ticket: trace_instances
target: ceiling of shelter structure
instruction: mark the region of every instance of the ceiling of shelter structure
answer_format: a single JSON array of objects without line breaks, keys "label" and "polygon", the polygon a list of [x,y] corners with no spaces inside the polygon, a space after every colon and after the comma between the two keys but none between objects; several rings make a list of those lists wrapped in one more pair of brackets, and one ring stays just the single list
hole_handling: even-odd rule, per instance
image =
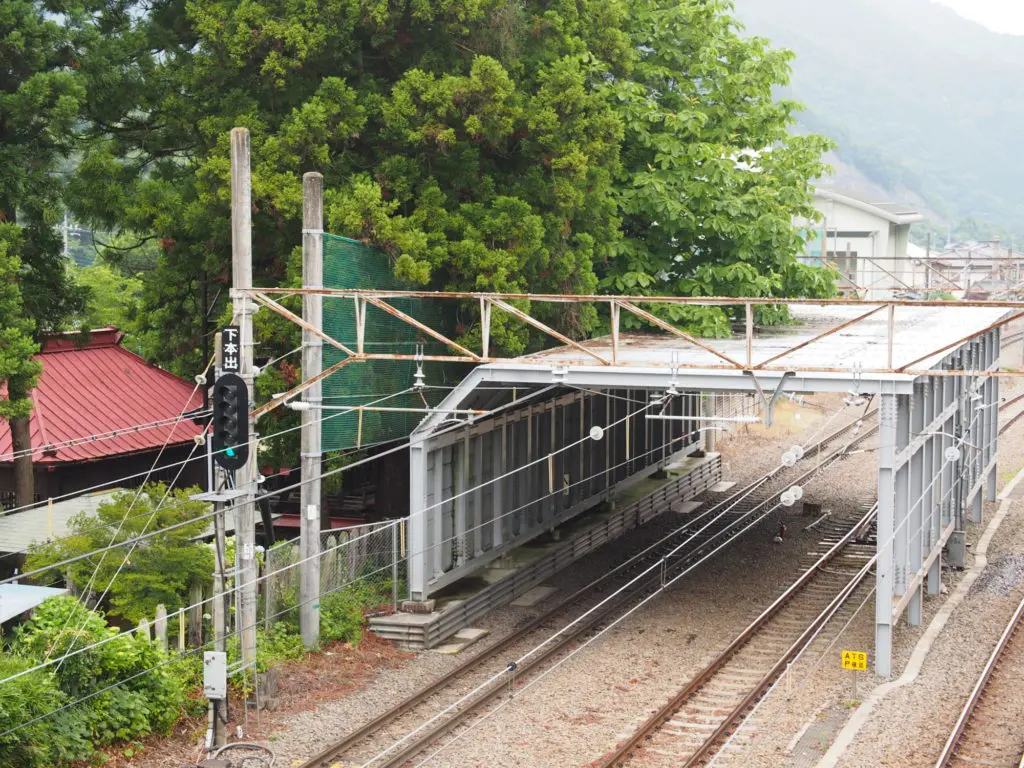
[{"label": "ceiling of shelter structure", "polygon": [[[894,319],[893,369],[910,363],[933,351],[933,355],[912,365],[915,370],[930,369],[953,350],[937,351],[970,335],[983,332],[1008,314],[1005,308],[957,307],[896,307]],[[852,369],[856,364],[866,370],[888,369],[888,314],[884,308],[871,316],[776,360],[772,365],[797,370]],[[791,306],[791,313],[798,325],[756,329],[752,345],[754,367],[864,313],[871,307],[857,306],[820,306]],[[711,353],[681,338],[664,333],[630,333],[619,336],[617,364],[629,366],[669,366],[675,362],[684,367],[721,366],[723,361]],[[595,360],[578,349],[561,346],[519,358],[523,362],[543,362],[593,365]],[[746,360],[746,339],[741,333],[728,339],[701,339],[703,343],[736,360]],[[605,357],[610,357],[611,338],[606,336],[586,342],[584,346]]]}]

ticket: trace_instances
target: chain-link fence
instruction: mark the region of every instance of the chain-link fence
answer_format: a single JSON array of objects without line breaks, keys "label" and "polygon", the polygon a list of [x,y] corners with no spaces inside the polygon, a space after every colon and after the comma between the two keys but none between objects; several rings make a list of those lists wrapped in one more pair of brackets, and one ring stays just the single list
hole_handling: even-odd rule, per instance
[{"label": "chain-link fence", "polygon": [[722,418],[757,417],[761,416],[761,405],[759,396],[755,393],[705,393],[704,397],[712,400],[707,411],[717,417]]},{"label": "chain-link fence", "polygon": [[[450,353],[445,345],[402,320],[370,304],[365,306],[365,352],[402,355],[407,359],[371,359],[339,370],[322,382],[322,394],[325,404],[336,407],[360,406],[393,394],[379,405],[396,410],[388,411],[335,411],[322,424],[322,444],[325,452],[365,446],[407,437],[424,415],[419,409],[438,402],[443,395],[441,391],[411,391],[417,369],[416,352],[422,352],[426,356]],[[387,254],[372,245],[329,234],[323,234],[324,284],[327,288],[350,289],[399,290],[409,288],[395,277]],[[456,335],[455,304],[396,297],[388,300],[391,306],[424,324],[452,336]],[[324,302],[323,328],[328,335],[353,349],[358,346],[355,303],[351,300],[327,297]],[[466,365],[424,362],[423,367],[428,385],[444,387],[456,383],[464,374]],[[348,355],[330,345],[323,347],[323,364],[326,369]]]},{"label": "chain-link fence", "polygon": [[[387,521],[321,532],[320,581],[320,597],[324,596],[358,584],[363,595],[372,594],[375,603],[395,610],[398,600],[407,592],[404,534],[404,523],[400,520]],[[299,603],[301,561],[299,538],[273,545],[265,554],[264,617],[266,628],[283,619],[297,620],[297,611],[293,610]]]}]

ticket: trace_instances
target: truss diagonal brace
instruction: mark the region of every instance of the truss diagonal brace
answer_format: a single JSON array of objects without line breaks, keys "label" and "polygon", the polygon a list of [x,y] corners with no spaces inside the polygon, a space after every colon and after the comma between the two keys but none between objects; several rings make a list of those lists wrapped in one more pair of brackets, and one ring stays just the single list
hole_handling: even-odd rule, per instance
[{"label": "truss diagonal brace", "polygon": [[359,356],[345,345],[339,342],[278,303],[259,292],[253,292],[249,295],[258,303],[277,313],[331,345],[344,352],[351,357]]},{"label": "truss diagonal brace", "polygon": [[252,412],[251,416],[256,419],[284,404],[297,395],[351,363],[364,358],[354,356],[342,360],[326,369],[319,374],[298,384],[286,393],[269,401]]},{"label": "truss diagonal brace", "polygon": [[754,371],[750,370],[744,370],[743,373],[751,377],[752,381],[765,409],[765,413],[764,422],[767,427],[772,427],[774,420],[774,409],[775,405],[782,393],[786,380],[796,374],[792,371],[786,371],[779,381],[770,399],[766,395],[757,378]]},{"label": "truss diagonal brace", "polygon": [[368,295],[364,300],[369,303],[438,340],[465,355],[472,357],[478,362],[482,362],[482,358],[449,338],[382,300]]},{"label": "truss diagonal brace", "polygon": [[689,334],[684,332],[667,322],[629,301],[617,301],[616,304],[637,316],[674,335],[687,341],[734,366],[738,369],[745,368],[740,362],[718,351]]},{"label": "truss diagonal brace", "polygon": [[574,348],[594,358],[604,365],[611,365],[610,361],[552,328],[521,311],[506,302],[496,298],[490,298],[492,305],[531,325],[565,344]]}]

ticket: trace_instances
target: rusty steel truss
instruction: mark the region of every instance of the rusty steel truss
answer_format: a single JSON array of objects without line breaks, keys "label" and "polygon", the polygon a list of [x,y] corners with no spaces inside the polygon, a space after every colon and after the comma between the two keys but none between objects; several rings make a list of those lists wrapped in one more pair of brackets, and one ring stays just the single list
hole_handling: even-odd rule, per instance
[{"label": "rusty steel truss", "polygon": [[[713,356],[717,362],[696,364],[681,362],[671,364],[677,369],[711,369],[754,372],[845,373],[849,368],[787,363],[786,357],[883,312],[887,314],[886,366],[862,369],[861,374],[903,374],[912,376],[989,375],[1020,376],[1024,371],[962,371],[916,368],[921,362],[954,349],[975,338],[1024,317],[1024,301],[970,301],[960,302],[899,300],[869,301],[850,299],[800,299],[780,298],[577,295],[519,293],[511,294],[456,292],[393,291],[317,288],[256,288],[245,291],[257,304],[278,313],[347,355],[344,359],[255,410],[257,418],[349,364],[371,360],[418,360],[452,363],[500,363],[514,360],[493,354],[490,345],[490,320],[495,310],[507,313],[580,354],[580,359],[563,361],[565,365],[630,366],[620,359],[620,324],[624,311]],[[998,320],[950,342],[926,351],[909,361],[894,359],[895,315],[899,307],[940,307],[954,313],[964,308],[1006,309],[1007,313]],[[864,307],[864,312],[834,325],[763,360],[754,360],[754,308],[764,306]],[[744,307],[745,322],[743,332],[745,352],[739,359],[716,348],[715,340],[701,339],[681,330],[644,309],[641,305],[726,306]],[[610,345],[598,351],[557,331],[509,302],[525,300],[535,303],[582,304],[606,304],[611,321]],[[481,320],[481,346],[478,353],[388,303],[390,298],[478,302]],[[450,354],[421,355],[367,352],[366,347],[366,306],[372,306],[395,317],[453,350]],[[275,300],[271,296],[307,294],[351,300],[355,308],[357,339],[353,348],[318,330]],[[514,357],[516,363],[549,366],[553,363],[544,358]],[[650,362],[645,367],[668,367],[668,363]]]}]

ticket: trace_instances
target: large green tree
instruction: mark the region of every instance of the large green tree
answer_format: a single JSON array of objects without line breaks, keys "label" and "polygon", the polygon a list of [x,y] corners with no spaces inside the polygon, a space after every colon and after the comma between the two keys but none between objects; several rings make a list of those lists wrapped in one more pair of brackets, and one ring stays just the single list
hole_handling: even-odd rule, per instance
[{"label": "large green tree", "polygon": [[[61,21],[42,3],[31,0],[0,0],[0,223],[13,227],[0,236],[6,241],[4,258],[11,260],[3,270],[7,275],[16,269],[22,314],[15,326],[39,336],[58,329],[82,307],[82,293],[72,281],[62,255],[62,243],[55,226],[61,219],[62,162],[72,148],[85,90],[73,71],[77,62],[68,24],[70,16]],[[15,478],[18,504],[30,503],[34,497],[29,416],[31,405],[28,395],[36,380],[39,368],[25,365],[6,379],[9,406],[0,414],[9,420],[14,450],[22,453],[15,461]],[[19,343],[17,355],[28,350]],[[26,316],[31,324],[20,322]]]},{"label": "large green tree", "polygon": [[[255,282],[294,281],[303,171],[318,170],[326,176],[328,222],[332,231],[375,243],[389,255],[395,273],[410,284],[452,289],[573,293],[606,289],[689,294],[776,295],[827,292],[828,280],[794,263],[800,243],[791,218],[811,212],[808,181],[821,172],[822,139],[789,135],[794,104],[773,100],[772,87],[787,80],[789,56],[740,35],[723,0],[596,0],[544,3],[525,0],[449,0],[439,3],[336,0],[312,4],[287,0],[160,0],[144,4],[111,3],[95,17],[101,32],[81,54],[79,73],[90,95],[86,115],[90,141],[74,184],[78,216],[107,228],[153,233],[163,252],[145,290],[146,322],[169,341],[162,360],[180,370],[195,367],[204,334],[202,288],[212,297],[227,284],[230,247],[228,131],[237,124],[252,130]],[[532,311],[572,335],[585,336],[601,321],[590,308],[553,309],[549,304]],[[493,340],[508,353],[520,353],[533,343],[525,326],[496,316]],[[672,319],[716,334],[724,331],[721,312],[676,313]],[[474,307],[465,307],[458,331],[471,339],[476,333]],[[280,328],[268,323],[262,342],[287,347]]]}]

